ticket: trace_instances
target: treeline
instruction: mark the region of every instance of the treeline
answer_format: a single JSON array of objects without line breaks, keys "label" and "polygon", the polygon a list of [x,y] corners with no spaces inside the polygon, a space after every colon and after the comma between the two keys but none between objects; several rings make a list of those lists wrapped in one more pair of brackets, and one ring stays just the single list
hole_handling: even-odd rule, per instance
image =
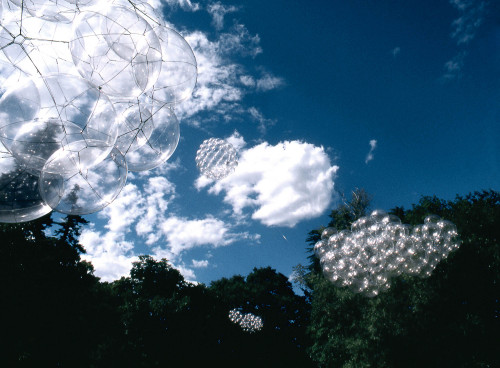
[{"label": "treeline", "polygon": [[[239,275],[215,281],[208,285],[188,283],[167,261],[144,256],[134,264],[129,276],[111,283],[101,282],[93,273],[92,265],[79,259],[83,250],[77,240],[86,220],[77,216],[68,216],[57,223],[49,216],[28,223],[0,225],[0,367],[162,367],[166,366],[279,367],[500,367],[500,192],[482,191],[448,201],[426,196],[410,209],[398,207],[391,211],[406,223],[417,224],[428,214],[435,214],[456,223],[462,242],[461,247],[438,266],[429,279],[401,276],[394,280],[390,290],[374,298],[368,298],[331,285],[320,272],[316,258],[311,253],[310,264],[296,267],[296,280],[305,292],[303,296],[296,295],[288,278],[269,267],[256,269],[245,277]],[[364,191],[358,190],[330,213],[331,225],[340,230],[349,228],[351,222],[370,212],[370,199]],[[232,308],[260,316],[264,323],[263,329],[253,333],[246,332],[227,318]],[[322,229],[310,231],[307,241],[311,250]]]}]

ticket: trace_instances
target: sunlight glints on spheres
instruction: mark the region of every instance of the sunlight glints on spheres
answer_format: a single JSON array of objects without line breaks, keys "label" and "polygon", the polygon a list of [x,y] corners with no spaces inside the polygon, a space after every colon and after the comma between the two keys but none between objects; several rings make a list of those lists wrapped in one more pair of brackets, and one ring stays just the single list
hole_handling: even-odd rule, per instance
[{"label": "sunlight glints on spheres", "polygon": [[245,314],[241,313],[238,309],[232,309],[229,313],[229,318],[233,323],[237,324],[241,327],[243,331],[247,332],[252,333],[259,331],[263,328],[263,323],[262,318],[251,313],[247,313]]},{"label": "sunlight glints on spheres", "polygon": [[160,13],[146,2],[122,0],[100,1],[27,1],[9,0],[4,3],[0,28],[0,61],[2,69],[9,76],[3,84],[5,89],[0,101],[0,222],[23,222],[39,218],[52,210],[71,215],[83,215],[98,211],[113,202],[125,184],[128,171],[143,171],[155,168],[167,161],[176,149],[180,137],[179,122],[173,110],[175,105],[190,97],[197,80],[197,63],[192,49],[181,35],[166,25]]},{"label": "sunlight glints on spheres", "polygon": [[234,147],[228,142],[224,140],[216,138],[211,138],[204,141],[200,146],[197,152],[195,160],[200,172],[211,179],[219,180],[225,177],[235,170],[238,163],[237,153]]},{"label": "sunlight glints on spheres", "polygon": [[382,291],[389,290],[391,278],[405,273],[413,276],[429,277],[440,261],[447,257],[450,252],[458,248],[460,244],[456,227],[453,223],[434,215],[427,216],[422,224],[413,227],[402,223],[397,216],[387,214],[383,211],[378,210],[372,212],[370,216],[362,217],[354,222],[351,227],[351,231],[345,230],[339,232],[334,228],[325,228],[321,236],[321,240],[316,243],[314,250],[319,259],[325,277],[335,285],[339,287],[347,287],[354,292],[370,297],[376,296]]}]

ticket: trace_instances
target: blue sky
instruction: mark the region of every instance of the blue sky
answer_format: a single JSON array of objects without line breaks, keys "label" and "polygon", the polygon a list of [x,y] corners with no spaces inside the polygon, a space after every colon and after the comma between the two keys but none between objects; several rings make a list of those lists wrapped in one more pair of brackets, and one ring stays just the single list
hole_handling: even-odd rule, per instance
[{"label": "blue sky", "polygon": [[[289,276],[294,265],[307,263],[305,238],[310,230],[328,223],[328,213],[338,202],[340,193],[348,194],[355,188],[365,188],[373,197],[372,207],[388,210],[397,206],[409,207],[426,194],[448,199],[479,189],[500,189],[500,143],[500,6],[494,1],[463,0],[417,1],[263,1],[215,1],[165,0],[152,4],[162,11],[167,22],[184,36],[193,49],[198,63],[198,82],[192,98],[177,105],[175,111],[181,122],[181,138],[176,151],[164,166],[151,171],[129,175],[127,184],[115,201],[101,212],[85,217],[91,222],[80,238],[99,276],[109,281],[128,274],[131,262],[141,253],[169,259],[190,280],[208,283],[219,278],[249,273],[253,267],[270,266]],[[234,173],[217,183],[200,176],[194,160],[199,145],[209,137],[226,138],[239,149],[240,164]]]},{"label": "blue sky", "polygon": [[[309,230],[328,223],[328,211],[335,206],[341,192],[347,195],[356,187],[365,188],[373,197],[373,208],[389,209],[402,205],[408,207],[423,195],[436,195],[446,199],[484,188],[498,189],[500,180],[499,163],[500,31],[498,3],[477,1],[379,1],[320,2],[314,6],[305,1],[265,1],[203,2],[170,0],[162,3],[165,17],[189,42],[197,58],[199,69],[198,84],[191,99],[175,108],[181,122],[181,140],[175,153],[163,168],[129,180],[129,185],[110,208],[88,218],[95,224],[81,237],[99,274],[107,280],[124,272],[129,261],[138,254],[147,253],[170,259],[189,279],[207,283],[218,278],[247,273],[254,267],[269,265],[289,276],[294,265],[306,262],[305,239]],[[218,184],[201,181],[193,158],[201,142],[210,137],[229,138],[246,145],[239,149],[249,156],[232,176]],[[285,173],[302,166],[303,171],[277,182],[255,179],[277,169],[282,164]],[[305,194],[298,189],[301,183],[309,184],[322,174],[324,180]],[[293,195],[303,196],[305,202],[315,202],[308,209],[292,199]],[[310,167],[303,163],[305,151],[309,153]],[[148,201],[141,207],[127,201]],[[123,219],[123,213],[131,214],[129,220]],[[107,246],[110,257],[102,255]],[[278,149],[284,141],[289,146]],[[300,215],[290,215],[296,208]]]}]

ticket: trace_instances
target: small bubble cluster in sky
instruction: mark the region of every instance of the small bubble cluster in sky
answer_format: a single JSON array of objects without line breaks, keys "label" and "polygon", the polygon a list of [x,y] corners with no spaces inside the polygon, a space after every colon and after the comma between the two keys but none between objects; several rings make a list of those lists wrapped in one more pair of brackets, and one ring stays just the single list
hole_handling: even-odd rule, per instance
[{"label": "small bubble cluster in sky", "polygon": [[0,102],[0,222],[20,222],[33,220],[54,210],[66,214],[89,214],[100,210],[112,202],[125,184],[128,171],[144,171],[157,167],[170,158],[177,146],[180,134],[179,124],[172,107],[190,96],[196,84],[197,64],[192,49],[181,35],[166,25],[159,12],[146,2],[125,0],[94,1],[86,0],[8,0],[3,3],[0,25],[0,68],[9,76],[1,87],[3,93]]},{"label": "small bubble cluster in sky", "polygon": [[456,227],[453,223],[434,215],[425,218],[424,223],[413,227],[402,223],[398,217],[381,211],[373,211],[370,216],[362,217],[352,224],[351,231],[345,230],[339,232],[334,228],[327,228],[322,232],[321,240],[317,242],[314,249],[326,278],[335,285],[341,287],[347,286],[352,291],[369,297],[373,297],[390,288],[390,279],[403,273],[423,277],[429,277],[440,261],[446,258],[450,252],[458,248],[460,244]]},{"label": "small bubble cluster in sky", "polygon": [[238,164],[238,156],[234,147],[228,142],[224,140],[216,138],[211,138],[204,141],[200,146],[197,152],[195,160],[198,168],[202,174],[212,179],[219,180],[225,177],[235,170],[235,169]]},{"label": "small bubble cluster in sky", "polygon": [[262,318],[251,313],[242,314],[238,309],[232,309],[229,313],[229,318],[233,323],[237,324],[246,332],[253,333],[262,329],[263,327],[263,323]]}]

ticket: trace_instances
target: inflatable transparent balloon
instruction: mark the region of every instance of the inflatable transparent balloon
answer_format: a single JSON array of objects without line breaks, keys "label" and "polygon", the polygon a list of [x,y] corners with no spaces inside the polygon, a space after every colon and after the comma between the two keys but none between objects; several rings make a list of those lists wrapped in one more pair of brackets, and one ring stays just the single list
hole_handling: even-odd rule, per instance
[{"label": "inflatable transparent balloon", "polygon": [[[21,8],[32,16],[52,22],[57,22],[70,23],[74,18],[78,9],[76,0],[72,1],[72,0],[67,1],[63,0],[8,0],[13,4]],[[78,0],[79,5],[84,5],[90,2],[89,0]]]},{"label": "inflatable transparent balloon", "polygon": [[139,171],[149,170],[162,164],[172,156],[179,142],[179,122],[173,110],[175,104],[189,97],[196,83],[197,65],[193,52],[182,36],[166,26],[161,14],[145,1],[113,0],[106,1],[84,0],[6,0],[0,4],[0,76],[3,82],[0,91],[0,143],[3,149],[0,161],[3,202],[0,203],[0,222],[17,222],[33,220],[53,210],[67,214],[87,214],[98,211],[111,203],[125,184],[128,170]]},{"label": "inflatable transparent balloon", "polygon": [[401,223],[399,218],[381,211],[375,211],[369,216],[363,217],[354,222],[351,227],[351,231],[346,230],[338,232],[333,228],[326,228],[323,232],[321,238],[314,247],[315,254],[319,258],[325,277],[335,285],[341,287],[349,287],[353,292],[360,293],[368,297],[373,297],[390,288],[392,278],[404,273],[421,277],[429,277],[439,262],[447,257],[450,252],[458,248],[460,243],[455,225],[450,222],[433,215],[426,218],[423,224],[412,227]]},{"label": "inflatable transparent balloon", "polygon": [[[78,146],[77,142],[71,148],[75,154],[69,157],[64,150],[57,151],[50,157],[42,171],[40,178],[40,192],[42,197],[49,206],[58,212],[73,215],[82,215],[97,212],[113,202],[125,184],[127,175],[127,168],[125,158],[115,147],[104,160],[92,167],[73,171],[70,166],[74,165],[78,168],[77,154]],[[96,146],[100,145],[96,142]]]},{"label": "inflatable transparent balloon", "polygon": [[157,107],[155,102],[151,103],[137,101],[130,104],[128,108],[124,110],[121,116],[122,121],[119,127],[120,132],[117,140],[116,147],[125,155],[129,171],[143,171],[152,169],[162,164],[170,158],[174,152],[178,144],[180,136],[180,129],[179,122],[173,110],[164,106]]},{"label": "inflatable transparent balloon", "polygon": [[5,15],[0,26],[0,48],[7,60],[20,70],[27,74],[32,76],[39,75],[46,75],[52,73],[72,73],[74,66],[68,47],[71,33],[71,28],[70,24],[50,22],[46,20],[27,15],[27,13],[15,12],[10,12]]},{"label": "inflatable transparent balloon", "polygon": [[0,138],[3,144],[21,164],[34,171],[40,172],[46,161],[53,153],[75,141],[89,140],[98,140],[104,142],[103,151],[99,155],[95,149],[96,158],[91,164],[101,160],[109,154],[116,140],[117,134],[116,115],[111,101],[103,94],[83,79],[75,76],[60,74],[30,79],[23,84],[5,93],[0,100]]},{"label": "inflatable transparent balloon", "polygon": [[39,191],[39,177],[31,173],[22,165],[11,156],[4,147],[0,143],[0,222],[9,223],[14,223],[30,221],[43,216],[52,211],[52,209],[42,198]]},{"label": "inflatable transparent balloon", "polygon": [[160,25],[156,29],[161,45],[162,51],[162,64],[161,71],[151,93],[152,98],[162,103],[171,104],[176,104],[190,97],[197,81],[197,63],[193,52],[190,46],[182,36],[174,30]]},{"label": "inflatable transparent balloon", "polygon": [[235,170],[238,163],[237,151],[235,149],[230,143],[224,140],[216,138],[211,138],[204,141],[200,146],[197,152],[195,160],[198,168],[202,174],[212,179],[219,180],[225,177]]},{"label": "inflatable transparent balloon", "polygon": [[135,12],[124,7],[114,6],[107,9],[105,15],[95,11],[82,11],[75,20],[73,31],[73,37],[69,43],[70,51],[78,72],[95,86],[110,96],[119,97],[137,97],[151,88],[157,80],[161,69],[162,61],[161,47],[158,38],[147,21]]}]

